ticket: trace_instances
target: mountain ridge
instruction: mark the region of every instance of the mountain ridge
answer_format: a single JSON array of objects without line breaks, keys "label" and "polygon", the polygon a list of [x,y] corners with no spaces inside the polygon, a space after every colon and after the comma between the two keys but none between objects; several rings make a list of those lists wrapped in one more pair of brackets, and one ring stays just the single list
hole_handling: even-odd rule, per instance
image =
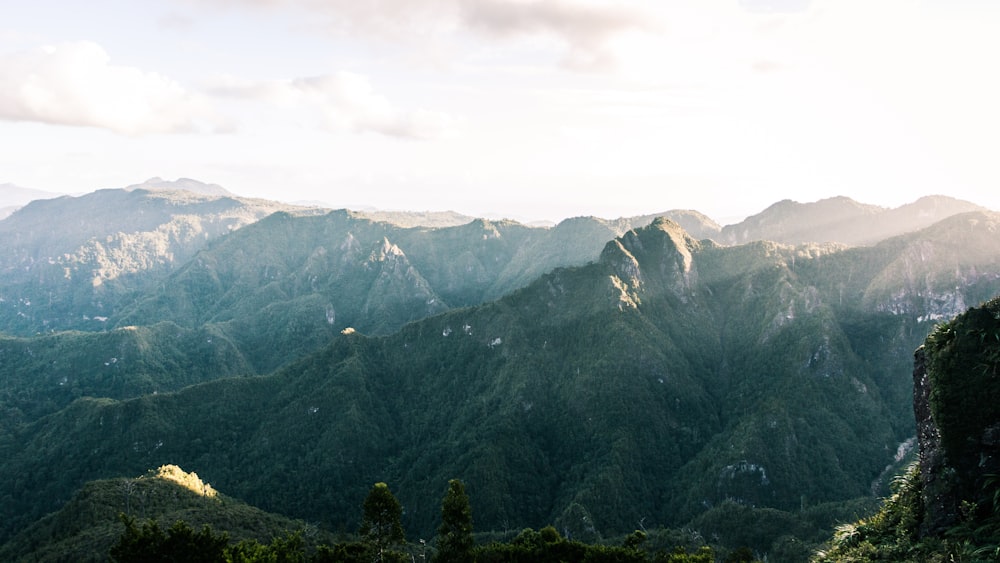
[{"label": "mountain ridge", "polygon": [[[100,330],[0,337],[0,401],[5,429],[0,438],[0,542],[62,504],[88,479],[132,475],[167,462],[193,468],[242,500],[338,529],[352,528],[356,501],[373,481],[391,482],[407,509],[407,526],[427,534],[438,507],[436,495],[450,478],[467,482],[480,523],[489,529],[564,522],[584,511],[597,531],[628,532],[639,522],[679,526],[732,505],[787,511],[869,495],[914,429],[908,407],[909,355],[940,316],[1000,292],[1000,214],[973,210],[867,246],[757,241],[735,246],[692,235],[677,222],[659,217],[642,226],[581,217],[547,229],[482,219],[449,228],[401,227],[345,210],[283,210],[257,218],[237,199],[141,190],[104,192],[92,197],[148,203],[147,216],[129,219],[155,226],[195,201],[251,221],[199,243],[189,256],[136,286],[128,275],[99,274],[100,287],[129,287],[103,320],[83,319]],[[16,280],[27,264],[27,282],[65,279],[65,263],[54,259],[60,220],[40,233],[11,227],[0,221],[3,244],[19,243],[6,271]],[[78,217],[65,223],[80,239],[100,241]],[[112,263],[124,270],[149,263],[126,252]],[[47,303],[32,295],[32,304],[0,303],[26,314]],[[29,216],[50,203],[26,207]]]},{"label": "mountain ridge", "polygon": [[237,195],[216,184],[210,184],[188,178],[179,178],[173,181],[165,180],[159,177],[153,177],[141,183],[127,186],[122,189],[126,191],[144,190],[149,191],[186,191],[201,195],[228,197],[238,197]]},{"label": "mountain ridge", "polygon": [[[203,471],[223,487],[263,508],[350,526],[337,515],[354,514],[346,499],[374,480],[396,483],[414,529],[432,519],[437,503],[419,491],[439,491],[446,477],[466,480],[482,525],[495,528],[514,518],[535,526],[557,519],[572,505],[584,506],[604,530],[623,530],[644,516],[652,523],[675,524],[727,499],[785,510],[800,505],[803,493],[816,502],[862,496],[913,429],[904,412],[882,400],[900,394],[910,375],[897,367],[870,369],[868,365],[897,365],[893,358],[930,328],[915,311],[861,310],[863,282],[855,284],[845,306],[829,290],[863,273],[845,271],[840,263],[891,263],[893,253],[925,236],[917,232],[875,247],[847,248],[756,243],[747,248],[696,241],[673,222],[659,220],[607,244],[601,261],[554,271],[496,301],[444,311],[383,336],[337,335],[326,348],[288,364],[272,376],[217,380],[169,394],[117,402],[76,401],[66,411],[25,426],[4,449],[11,456],[1,475],[32,475],[28,490],[50,479],[67,487],[83,477],[83,466],[52,476],[53,459],[80,456],[99,473],[152,465],[168,460]],[[889,326],[878,334],[895,339],[877,347],[844,331],[858,321]],[[26,516],[6,520],[16,525],[33,514],[16,491],[11,500]],[[53,451],[51,436],[70,436],[79,446]],[[99,421],[118,421],[99,438],[88,430]],[[289,482],[308,488],[289,505]],[[286,459],[281,467],[268,467],[268,459]],[[991,223],[979,219],[972,227],[988,230]],[[43,495],[58,495],[59,487],[47,486]]]},{"label": "mountain ridge", "polygon": [[792,244],[812,242],[837,242],[849,245],[870,245],[881,240],[923,228],[947,217],[960,213],[987,210],[975,204],[946,196],[923,196],[911,203],[895,208],[887,208],[861,203],[844,196],[831,197],[811,203],[801,203],[788,199],[780,201],[739,223],[722,227],[719,241],[728,244],[740,244],[755,240],[768,240]]}]

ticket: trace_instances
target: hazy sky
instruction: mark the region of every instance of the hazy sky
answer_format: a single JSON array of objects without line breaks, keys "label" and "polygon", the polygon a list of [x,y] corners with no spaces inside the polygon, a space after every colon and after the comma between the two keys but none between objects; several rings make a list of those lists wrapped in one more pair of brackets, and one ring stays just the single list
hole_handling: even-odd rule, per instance
[{"label": "hazy sky", "polygon": [[1000,210],[1000,2],[987,0],[194,0],[0,0],[0,182],[64,193],[135,184],[152,176],[196,178],[244,195],[286,200],[321,200],[333,206],[375,206],[386,209],[445,210],[533,219],[588,215],[614,217],[682,208],[698,209],[719,220],[755,213],[779,199],[810,201],[837,195],[891,207],[940,192]]}]

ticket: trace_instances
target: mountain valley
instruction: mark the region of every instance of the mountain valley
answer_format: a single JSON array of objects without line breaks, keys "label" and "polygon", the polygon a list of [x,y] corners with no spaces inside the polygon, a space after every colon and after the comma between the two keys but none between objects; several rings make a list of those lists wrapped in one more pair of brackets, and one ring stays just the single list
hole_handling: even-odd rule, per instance
[{"label": "mountain valley", "polygon": [[[912,406],[912,354],[936,324],[1000,293],[1000,214],[947,198],[926,198],[893,211],[837,198],[809,204],[780,203],[738,225],[722,227],[693,210],[614,220],[580,217],[543,229],[510,221],[476,219],[460,225],[430,226],[365,215],[145,186],[31,203],[0,222],[0,327],[0,543],[13,540],[98,479],[122,479],[175,463],[236,499],[337,533],[356,530],[359,503],[373,482],[389,482],[405,508],[404,525],[422,538],[433,536],[441,491],[452,477],[467,483],[478,530],[499,532],[553,524],[563,531],[606,538],[641,528],[680,528],[738,511],[750,524],[764,511],[799,516],[821,509],[832,513],[880,495],[915,434]],[[775,533],[755,548],[766,553],[787,534]]]}]

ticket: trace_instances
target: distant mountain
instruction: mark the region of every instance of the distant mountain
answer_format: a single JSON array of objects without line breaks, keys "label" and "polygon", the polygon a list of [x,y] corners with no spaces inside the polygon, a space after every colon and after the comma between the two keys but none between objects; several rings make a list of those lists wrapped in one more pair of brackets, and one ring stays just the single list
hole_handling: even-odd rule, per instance
[{"label": "distant mountain", "polygon": [[130,185],[124,188],[125,191],[143,190],[150,191],[172,191],[179,190],[188,191],[197,194],[210,196],[229,197],[235,197],[235,194],[216,184],[209,184],[192,179],[186,178],[182,178],[172,181],[164,180],[158,177],[153,177],[139,184]]},{"label": "distant mountain", "polygon": [[0,219],[9,215],[15,209],[35,200],[56,198],[64,194],[26,188],[8,183],[0,184]]},{"label": "distant mountain", "polygon": [[[371,221],[362,214],[340,210],[322,216],[296,217],[279,213],[206,247],[195,260],[178,269],[155,290],[111,316],[111,326],[142,325],[154,319],[167,320],[192,328],[209,323],[238,343],[258,373],[265,373],[309,351],[317,349],[346,326],[368,334],[389,334],[410,322],[454,308],[480,304],[525,286],[553,268],[582,265],[597,258],[604,243],[631,228],[633,220],[608,221],[592,218],[569,219],[550,229],[532,228],[510,221],[475,220],[459,226],[435,228],[403,228],[388,222]],[[638,218],[633,221],[645,224],[650,218]]]},{"label": "distant mountain", "polygon": [[630,229],[646,226],[659,216],[677,223],[691,236],[699,240],[708,239],[719,240],[722,228],[717,222],[700,212],[692,210],[671,210],[665,212],[628,218],[618,221],[628,226],[621,233]]},{"label": "distant mountain", "polygon": [[444,228],[402,228],[385,222],[375,222],[343,209],[322,216],[304,217],[276,214],[218,241],[163,282],[158,291],[150,292],[111,320],[117,326],[149,323],[150,319],[166,319],[191,328],[210,323],[239,343],[260,374],[267,372],[321,346],[347,326],[370,334],[389,334],[409,322],[454,308],[474,305],[518,287],[521,280],[505,278],[503,272],[517,267],[516,256],[534,255],[537,275],[556,266],[584,263],[604,237],[578,241],[586,255],[566,250],[557,256],[536,256],[529,248],[559,248],[542,242],[555,235],[546,229],[532,229],[516,223],[479,220],[460,226]]},{"label": "distant mountain", "polygon": [[[108,327],[107,320],[129,315],[129,324],[144,324],[158,319],[132,316],[130,300],[148,300],[148,290],[214,240],[280,210],[291,214],[292,228],[284,234],[267,232],[271,227],[283,229],[281,220],[271,221],[213,252],[218,262],[267,269],[267,261],[304,265],[306,258],[318,249],[368,253],[385,238],[407,260],[416,259],[414,274],[426,277],[440,297],[418,290],[424,300],[438,300],[418,307],[405,315],[368,315],[365,320],[342,316],[364,330],[391,331],[408,321],[442,310],[442,298],[447,306],[462,306],[482,302],[525,284],[554,267],[583,264],[596,258],[605,242],[640,223],[648,225],[649,217],[611,222],[594,218],[570,221],[565,228],[531,228],[511,222],[474,221],[459,215],[376,213],[377,221],[364,213],[352,213],[349,220],[309,233],[309,216],[328,212],[317,208],[298,208],[270,201],[198,194],[214,190],[190,179],[167,183],[154,179],[126,190],[100,190],[86,195],[35,202],[0,223],[0,330],[23,335],[44,331],[75,329],[93,330]],[[338,298],[368,312],[379,296],[337,292]],[[344,242],[351,235],[359,246],[336,250],[328,248],[330,236]],[[361,266],[365,256],[353,256],[338,277],[347,280],[350,267]],[[186,309],[180,308],[165,316],[191,327],[191,319],[182,318]],[[173,283],[168,292],[185,292],[187,285]],[[212,263],[203,261],[186,267],[193,271]],[[253,277],[256,286],[261,278],[248,270],[241,275]],[[586,232],[569,226],[591,224]],[[284,241],[281,247],[270,242],[275,237]],[[326,262],[325,268],[339,268],[338,263]],[[210,317],[201,311],[199,323]],[[360,278],[349,281],[359,289]],[[228,252],[238,253],[239,257],[222,256]],[[429,227],[425,223],[454,226]],[[334,309],[350,311],[351,305]],[[371,233],[371,241],[359,233]]]},{"label": "distant mountain", "polygon": [[371,210],[359,210],[354,212],[359,216],[378,222],[384,222],[406,228],[413,227],[429,227],[434,228],[460,226],[471,222],[476,218],[451,211],[435,212],[428,211],[422,212],[389,211]]},{"label": "distant mountain", "polygon": [[[102,190],[79,197],[38,201],[0,223],[0,330],[25,336],[43,331],[74,329],[94,330],[106,327],[104,319],[120,318],[135,300],[149,300],[147,290],[202,249],[210,240],[238,229],[278,210],[304,216],[327,212],[317,208],[298,208],[270,201],[209,195],[219,187],[185,179],[167,182],[155,178],[124,190]],[[659,215],[676,221],[697,239],[728,240],[742,227],[738,239],[837,240],[849,245],[857,240],[896,233],[898,225],[918,225],[952,213],[966,204],[945,198],[928,198],[881,215],[878,221],[856,218],[858,208],[869,214],[878,210],[843,198],[813,204],[781,203],[737,226],[721,227],[697,211],[675,210],[653,215],[619,219],[575,218],[551,228],[531,228],[508,221],[488,223],[515,228],[524,235],[503,235],[504,254],[491,256],[492,264],[466,265],[466,271],[454,270],[464,251],[447,245],[469,245],[472,241],[449,237],[477,226],[466,217],[448,214],[353,214],[386,226],[388,239],[427,281],[449,307],[464,306],[495,298],[530,282],[554,267],[580,265],[597,258],[603,243],[633,228],[643,226]],[[419,306],[403,316],[368,317],[355,328],[370,331],[390,331],[425,314]],[[278,253],[312,252],[324,244],[304,248],[295,234],[284,249],[262,244]],[[860,221],[863,227],[854,239],[840,234]],[[340,294],[342,299],[357,300],[365,296]],[[424,241],[436,241],[436,248],[423,248]],[[257,238],[266,239],[268,234],[257,230]],[[377,239],[363,244],[381,244]],[[820,216],[828,218],[825,228]],[[175,321],[180,310],[169,317]]]},{"label": "distant mountain", "polygon": [[[911,353],[935,323],[1000,293],[1000,215],[981,211],[953,214],[967,204],[946,198],[926,198],[892,211],[837,198],[814,204],[778,203],[746,223],[747,231],[838,242],[791,245],[767,241],[723,245],[725,230],[698,212],[679,210],[630,219],[571,218],[547,229],[480,219],[445,227],[423,226],[437,216],[370,217],[354,212],[296,208],[273,202],[139,187],[33,202],[0,222],[0,327],[8,336],[0,337],[0,543],[66,502],[91,479],[138,474],[150,467],[179,462],[253,504],[339,529],[356,528],[357,500],[374,481],[389,481],[407,507],[407,527],[430,535],[446,480],[459,476],[469,485],[480,530],[565,523],[584,515],[594,533],[624,533],[641,525],[700,526],[713,530],[732,513],[751,520],[772,509],[784,519],[877,490],[913,430],[909,369]],[[864,225],[864,237],[893,236],[870,244],[841,238],[853,221]],[[768,535],[754,540],[763,552],[778,540]]]},{"label": "distant mountain", "polygon": [[101,190],[77,197],[64,196],[54,199],[34,201],[0,222],[0,329],[9,333],[28,335],[44,331],[75,329],[100,330],[125,296],[142,289],[194,255],[210,241],[277,211],[307,214],[317,212],[263,200],[200,195],[187,191]]},{"label": "distant mountain", "polygon": [[749,217],[740,223],[723,227],[718,241],[725,244],[743,244],[756,240],[767,240],[789,244],[798,244],[810,242],[834,242],[850,245],[870,245],[897,235],[916,231],[953,215],[973,211],[986,211],[981,206],[944,196],[928,196],[906,205],[892,209],[859,203],[847,197],[836,197],[805,204],[787,200],[776,203],[756,215]]},{"label": "distant mountain", "polygon": [[696,239],[714,238],[721,228],[710,219],[697,211],[683,210],[670,210],[662,213],[610,220],[593,217],[581,217],[566,219],[550,229],[546,235],[529,242],[513,257],[511,263],[501,274],[496,284],[485,296],[490,299],[494,299],[513,289],[526,285],[556,267],[580,265],[597,259],[606,241],[620,236],[632,229],[646,227],[659,217],[676,222]]},{"label": "distant mountain", "polygon": [[[276,208],[266,202],[199,196],[190,193],[109,190],[30,206],[0,225],[0,242],[5,242],[7,266],[0,274],[4,288],[0,311],[6,315],[7,331],[27,336],[45,329],[47,337],[0,339],[9,359],[0,363],[7,384],[0,390],[1,426],[10,427],[52,413],[82,395],[121,399],[171,390],[216,377],[265,373],[321,348],[347,326],[372,334],[389,334],[409,322],[453,308],[479,304],[524,286],[555,267],[586,264],[596,258],[605,242],[649,218],[609,221],[592,218],[570,219],[551,229],[530,228],[511,222],[476,221],[450,228],[402,228],[345,211],[316,216],[279,213],[251,226],[255,218]],[[97,334],[50,332],[66,328],[114,330]],[[247,225],[217,240],[213,237],[240,225]]]},{"label": "distant mountain", "polygon": [[[335,321],[327,345],[265,377],[219,379],[167,393],[125,400],[81,398],[61,410],[0,435],[0,542],[67,501],[74,490],[95,476],[132,475],[167,462],[181,464],[247,502],[337,529],[357,526],[357,500],[374,481],[389,481],[404,504],[407,529],[429,536],[439,513],[439,493],[451,477],[466,481],[479,530],[543,525],[583,514],[602,534],[648,526],[682,526],[726,504],[790,512],[822,503],[868,496],[913,430],[910,367],[912,351],[934,325],[931,316],[1000,291],[1000,214],[971,213],[868,247],[760,242],[734,247],[696,240],[670,220],[631,230],[606,244],[597,260],[578,267],[556,269],[494,301],[451,308],[380,336],[366,336]],[[254,362],[285,351],[281,339],[297,332],[295,308],[280,300],[324,286],[352,294],[349,278],[384,305],[404,287],[426,309],[430,297],[458,303],[487,291],[500,263],[521,251],[530,228],[481,221],[453,230],[399,230],[341,213],[301,220],[282,213],[216,241],[160,289],[188,287],[143,315],[152,318],[189,307],[233,343],[242,339],[229,322],[252,315],[252,302],[269,293],[281,304],[243,327],[260,331]],[[247,253],[266,231],[275,249],[320,242],[301,236],[307,223],[309,232],[330,234],[305,260],[297,250],[261,263]],[[483,283],[448,286],[446,280],[470,266],[484,274]],[[451,240],[478,242],[460,253],[442,252]],[[349,276],[338,281],[334,265],[354,256]],[[590,229],[595,224],[581,219],[564,227]],[[315,301],[322,322],[327,322],[325,301]],[[333,227],[350,224],[351,238]]]}]

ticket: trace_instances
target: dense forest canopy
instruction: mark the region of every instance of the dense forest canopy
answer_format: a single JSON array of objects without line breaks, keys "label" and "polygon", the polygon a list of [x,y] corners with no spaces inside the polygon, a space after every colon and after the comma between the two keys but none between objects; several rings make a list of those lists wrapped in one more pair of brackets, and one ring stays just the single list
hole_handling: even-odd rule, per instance
[{"label": "dense forest canopy", "polygon": [[[836,233],[857,232],[875,210],[839,199],[806,206],[780,203],[741,224],[741,241],[726,240],[729,232],[692,211],[612,221],[580,217],[546,229],[484,219],[451,226],[404,226],[346,211],[271,208],[267,202],[194,194],[110,190],[26,207],[0,223],[5,253],[0,314],[0,521],[0,542],[18,545],[96,479],[124,479],[170,463],[195,472],[232,497],[331,531],[358,531],[358,504],[373,483],[387,483],[401,504],[400,524],[427,539],[439,532],[441,492],[453,478],[463,482],[481,534],[553,527],[563,538],[595,544],[642,530],[697,530],[718,549],[746,548],[775,560],[793,560],[819,544],[835,523],[859,518],[913,454],[911,354],[938,323],[1000,293],[999,215],[933,200],[897,210],[865,235],[868,246],[848,246]],[[143,208],[143,222],[61,226],[45,217],[112,203],[123,217]],[[756,232],[795,244],[754,239]]]}]

